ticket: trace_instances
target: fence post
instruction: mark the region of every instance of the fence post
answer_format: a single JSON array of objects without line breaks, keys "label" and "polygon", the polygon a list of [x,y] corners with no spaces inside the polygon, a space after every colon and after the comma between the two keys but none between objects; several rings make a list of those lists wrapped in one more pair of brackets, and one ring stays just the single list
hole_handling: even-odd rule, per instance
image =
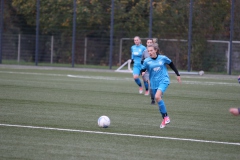
[{"label": "fence post", "polygon": [[230,76],[231,72],[230,74],[231,62],[231,42],[228,42],[228,46],[227,57],[228,58],[227,61],[227,74],[229,74]]},{"label": "fence post", "polygon": [[84,51],[84,65],[86,65],[87,55],[87,37],[85,37]]},{"label": "fence post", "polygon": [[121,65],[122,51],[122,37],[120,40],[120,45],[119,50],[120,48],[119,55],[119,65]]},{"label": "fence post", "polygon": [[19,34],[18,37],[18,59],[17,57],[18,64],[20,61],[20,56],[21,52],[20,54],[21,50],[21,34]]},{"label": "fence post", "polygon": [[231,75],[231,68],[232,54],[232,43],[233,35],[233,31],[234,27],[233,29],[234,25],[234,4],[235,0],[232,0],[231,9],[231,15],[230,30],[230,47],[229,45],[230,49],[229,59],[228,68],[228,74]]},{"label": "fence post", "polygon": [[112,0],[111,3],[111,19],[110,17],[111,21],[110,34],[110,47],[109,62],[109,69],[112,69],[112,59],[113,45],[113,33],[114,27],[113,29],[114,25],[114,0]]},{"label": "fence post", "polygon": [[189,11],[189,21],[188,36],[188,72],[190,72],[191,68],[191,57],[192,43],[192,12],[193,4],[193,0],[190,0]]},{"label": "fence post", "polygon": [[53,62],[53,55],[54,41],[54,36],[51,36],[51,65]]},{"label": "fence post", "polygon": [[77,3],[76,5],[76,0],[73,0],[73,23],[72,38],[72,67],[74,67],[75,53],[75,45],[76,31],[76,7]]},{"label": "fence post", "polygon": [[38,60],[39,46],[39,21],[40,7],[40,0],[37,0],[36,9],[37,10],[36,13],[37,11],[36,16],[36,40],[35,44],[36,42],[35,47],[35,63],[36,67],[38,64]]},{"label": "fence post", "polygon": [[3,32],[3,28],[4,24],[3,26],[4,20],[4,0],[1,0],[1,7],[0,22],[0,64],[2,64],[2,44]]},{"label": "fence post", "polygon": [[150,10],[149,23],[149,38],[152,38],[152,19],[153,5],[152,7],[153,0],[150,0]]}]

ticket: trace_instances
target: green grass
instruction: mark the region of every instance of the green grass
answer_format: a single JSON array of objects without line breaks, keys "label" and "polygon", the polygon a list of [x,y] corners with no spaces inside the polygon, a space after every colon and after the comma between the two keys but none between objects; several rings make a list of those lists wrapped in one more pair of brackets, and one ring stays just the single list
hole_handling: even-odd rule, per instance
[{"label": "green grass", "polygon": [[[14,125],[46,127],[79,130],[97,132],[104,132],[165,137],[235,143],[240,143],[240,117],[232,116],[228,111],[230,107],[240,107],[240,84],[238,84],[236,76],[216,75],[195,76],[191,75],[182,75],[182,84],[177,83],[174,75],[170,75],[172,83],[164,95],[164,99],[172,122],[164,129],[159,128],[161,118],[157,106],[150,105],[150,97],[138,94],[138,89],[132,78],[131,74],[127,73],[84,71],[85,70],[53,69],[35,69],[6,67],[0,67],[0,124],[10,124]],[[175,159],[179,160],[206,159],[240,159],[240,145],[187,141],[165,138],[135,137],[127,135],[112,135],[54,130],[48,130],[33,128],[23,128],[11,126],[0,126],[0,159],[54,159],[58,160],[73,159],[119,159],[144,160]],[[110,116],[111,124],[109,128],[105,129],[97,127],[97,119],[102,115]],[[79,76],[82,78],[67,77],[68,74]]]},{"label": "green grass", "polygon": [[[25,65],[30,66],[35,66],[35,62],[30,62],[22,61],[18,62],[15,60],[3,60],[2,64],[11,65],[20,65],[27,66]],[[42,62],[38,62],[38,66],[42,66],[57,67],[72,67],[72,63],[52,63]],[[109,69],[109,66],[103,65],[97,65],[85,64],[87,65],[81,64],[76,64],[75,62],[74,67],[75,68],[92,68],[96,69],[94,68],[103,69]],[[112,69],[116,69],[120,66],[112,66]]]},{"label": "green grass", "polygon": [[[72,63],[52,63],[42,62],[38,62],[37,66],[44,67],[63,67],[68,68],[81,69],[96,69],[109,70],[110,68],[110,66],[106,65],[101,65],[85,64],[79,64],[75,63],[74,66],[75,67],[72,67]],[[35,62],[29,62],[23,61],[17,62],[17,60],[4,60],[3,59],[2,64],[7,65],[11,65],[16,66],[14,65],[26,66],[30,66],[35,67]],[[208,74],[223,75],[228,75],[227,71],[216,72],[210,71],[204,72]],[[231,75],[239,76],[239,71],[233,70],[231,71]],[[111,65],[111,70],[115,70],[119,68],[121,66],[114,65],[112,67]],[[121,69],[123,69],[127,70],[128,66],[126,65]],[[186,72],[186,70],[179,70],[179,72]],[[199,72],[197,71],[190,71],[193,72]]]}]

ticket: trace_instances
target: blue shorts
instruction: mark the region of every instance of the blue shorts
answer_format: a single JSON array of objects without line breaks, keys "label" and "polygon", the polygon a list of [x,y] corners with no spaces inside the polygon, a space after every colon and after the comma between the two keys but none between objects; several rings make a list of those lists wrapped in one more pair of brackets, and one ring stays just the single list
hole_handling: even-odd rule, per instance
[{"label": "blue shorts", "polygon": [[137,66],[133,66],[133,75],[140,75],[141,67],[141,65]]},{"label": "blue shorts", "polygon": [[157,89],[152,89],[153,92],[155,96],[155,93],[156,95],[157,90],[161,90],[162,92],[162,96],[168,87],[170,85],[167,83],[160,83]]}]

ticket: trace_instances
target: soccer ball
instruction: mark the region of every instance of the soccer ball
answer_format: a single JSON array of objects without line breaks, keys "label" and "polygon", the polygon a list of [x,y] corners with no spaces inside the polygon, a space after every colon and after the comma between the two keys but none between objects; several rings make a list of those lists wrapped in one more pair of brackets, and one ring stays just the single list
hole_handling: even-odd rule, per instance
[{"label": "soccer ball", "polygon": [[104,116],[99,117],[98,120],[98,126],[102,128],[108,128],[110,125],[110,120],[108,116],[102,115]]}]

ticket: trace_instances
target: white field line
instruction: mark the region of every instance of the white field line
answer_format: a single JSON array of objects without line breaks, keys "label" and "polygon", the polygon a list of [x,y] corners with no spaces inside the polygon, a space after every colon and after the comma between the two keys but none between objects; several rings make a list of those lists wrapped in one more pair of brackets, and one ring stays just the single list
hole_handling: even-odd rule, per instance
[{"label": "white field line", "polygon": [[[92,76],[74,75],[56,74],[39,73],[25,72],[16,72],[0,71],[0,73],[14,74],[31,75],[48,76],[52,76],[67,77],[65,76],[72,78],[90,79],[102,80],[117,81],[133,81],[133,79],[131,78],[123,78],[115,77],[97,76]],[[187,77],[182,78],[182,84],[186,84],[201,85],[217,85],[234,86],[240,86],[236,79],[236,83],[218,82],[201,81],[194,81],[184,80],[184,78],[193,78],[189,76]],[[171,78],[171,83],[179,83],[176,80],[172,79]]]},{"label": "white field line", "polygon": [[106,132],[94,131],[81,130],[71,129],[55,128],[47,127],[29,126],[20,125],[4,124],[0,124],[0,126],[9,127],[27,128],[32,129],[36,129],[51,130],[60,131],[73,132],[86,133],[99,134],[108,135],[123,136],[134,137],[147,138],[158,139],[175,140],[183,141],[198,142],[208,143],[217,144],[235,145],[240,146],[240,143],[227,142],[215,141],[204,140],[192,139],[181,138],[167,137],[156,136],[142,135],[131,134],[117,133]]},{"label": "white field line", "polygon": [[129,80],[130,81],[131,80],[132,82],[132,78],[123,78],[113,77],[99,76],[89,76],[75,75],[67,75],[68,77],[75,78],[89,79],[104,80],[114,80],[112,81],[121,80],[119,81],[124,80]]},{"label": "white field line", "polygon": [[[236,80],[236,83],[232,83],[220,82],[209,82],[205,81],[201,82],[197,81],[187,81],[183,80],[182,83],[185,84],[190,84],[205,85],[220,85],[235,86],[239,86],[239,84],[238,84]],[[110,80],[122,80],[122,77],[121,79],[116,77],[104,77],[96,76],[98,77],[89,76],[73,75],[67,75],[68,77],[77,78],[84,78],[95,79]],[[124,80],[128,80],[132,81],[132,78],[124,78]],[[175,80],[171,80],[171,83],[179,83]]]}]

